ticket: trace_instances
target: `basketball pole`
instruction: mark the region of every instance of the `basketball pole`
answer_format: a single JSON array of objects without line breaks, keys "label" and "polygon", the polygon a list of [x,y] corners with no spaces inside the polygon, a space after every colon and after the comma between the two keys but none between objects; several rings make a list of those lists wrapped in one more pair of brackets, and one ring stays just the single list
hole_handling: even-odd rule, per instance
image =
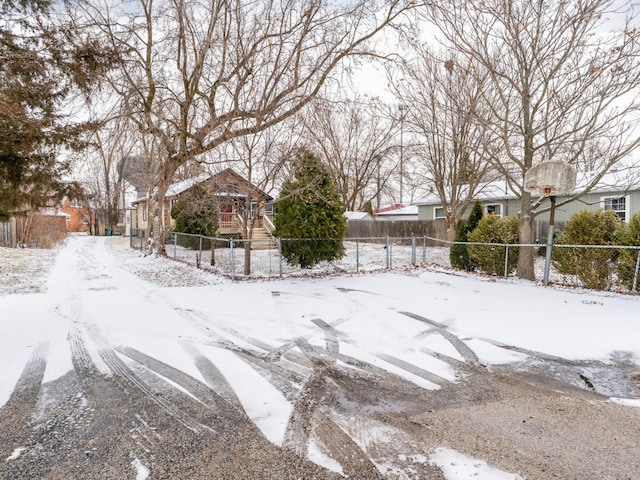
[{"label": "basketball pole", "polygon": [[551,254],[553,242],[554,228],[554,218],[555,214],[556,198],[554,195],[550,195],[549,199],[551,203],[550,215],[549,224],[547,235],[546,256],[545,261],[544,282],[544,286],[547,286],[549,282],[549,276],[551,261]]}]

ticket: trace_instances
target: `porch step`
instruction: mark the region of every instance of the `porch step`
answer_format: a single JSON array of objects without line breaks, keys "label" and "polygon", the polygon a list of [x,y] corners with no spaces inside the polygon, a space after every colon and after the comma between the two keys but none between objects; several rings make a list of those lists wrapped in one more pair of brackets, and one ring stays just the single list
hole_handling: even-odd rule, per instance
[{"label": "porch step", "polygon": [[252,232],[252,238],[251,249],[255,250],[259,250],[270,249],[276,248],[276,244],[274,240],[272,240],[271,236],[268,231],[263,228],[255,227]]}]

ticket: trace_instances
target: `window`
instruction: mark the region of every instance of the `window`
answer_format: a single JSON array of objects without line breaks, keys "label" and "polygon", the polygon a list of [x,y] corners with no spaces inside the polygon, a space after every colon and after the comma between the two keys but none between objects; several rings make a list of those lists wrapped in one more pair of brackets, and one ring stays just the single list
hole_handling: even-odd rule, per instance
[{"label": "window", "polygon": [[143,217],[143,221],[147,221],[147,210],[146,205],[143,205],[142,209]]},{"label": "window", "polygon": [[270,202],[265,205],[265,211],[266,215],[273,216],[274,212],[274,204],[271,202]]},{"label": "window", "polygon": [[493,214],[497,216],[502,216],[502,205],[500,204],[489,204],[485,206],[485,210],[486,214]]},{"label": "window", "polygon": [[445,215],[445,211],[443,207],[434,207],[434,219],[442,219],[446,218]]},{"label": "window", "polygon": [[77,199],[73,198],[75,199],[71,199],[70,205],[74,208],[78,208],[82,207],[82,203],[81,200]]},{"label": "window", "polygon": [[606,210],[613,210],[622,221],[626,221],[628,217],[628,213],[627,209],[629,204],[628,197],[622,196],[615,196],[611,197],[602,197],[601,202],[602,208]]}]

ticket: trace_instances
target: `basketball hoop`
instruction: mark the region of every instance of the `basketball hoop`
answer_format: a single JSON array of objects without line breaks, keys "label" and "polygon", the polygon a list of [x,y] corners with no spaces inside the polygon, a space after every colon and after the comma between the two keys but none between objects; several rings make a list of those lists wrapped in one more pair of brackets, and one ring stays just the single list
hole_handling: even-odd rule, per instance
[{"label": "basketball hoop", "polygon": [[538,164],[532,167],[525,173],[524,182],[524,190],[540,197],[544,196],[549,198],[551,205],[550,209],[549,226],[547,233],[547,243],[545,263],[544,282],[545,287],[549,282],[549,275],[553,242],[554,222],[554,218],[557,195],[565,195],[571,193],[575,188],[577,172],[575,168],[569,164],[562,161],[550,160]]},{"label": "basketball hoop", "polygon": [[576,178],[576,169],[571,165],[565,162],[556,160],[550,160],[538,164],[532,167],[525,173],[524,190],[542,197],[565,195],[572,192],[575,188]]}]

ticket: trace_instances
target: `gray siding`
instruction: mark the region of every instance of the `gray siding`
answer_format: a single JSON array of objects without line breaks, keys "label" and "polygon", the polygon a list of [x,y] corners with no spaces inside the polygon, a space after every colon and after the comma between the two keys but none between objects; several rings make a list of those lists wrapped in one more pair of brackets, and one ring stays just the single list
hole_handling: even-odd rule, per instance
[{"label": "gray siding", "polygon": [[[560,222],[566,222],[574,214],[582,210],[599,211],[602,207],[602,197],[612,197],[625,196],[627,200],[627,221],[634,214],[640,211],[640,191],[633,191],[626,195],[614,192],[601,192],[591,193],[583,196],[578,199],[563,205],[559,205],[563,201],[563,197],[558,197],[557,201],[558,207],[556,208],[555,221]],[[486,200],[481,202],[484,207],[491,204],[500,204],[502,207],[502,216],[518,215],[520,209],[520,199],[498,199],[496,200]],[[434,219],[434,207],[440,205],[418,205],[418,212],[419,220],[427,221]],[[546,210],[535,217],[535,219],[544,222],[548,222],[549,218],[549,210],[550,202],[546,199],[537,210]],[[470,212],[470,208],[462,217],[467,218]]]}]

